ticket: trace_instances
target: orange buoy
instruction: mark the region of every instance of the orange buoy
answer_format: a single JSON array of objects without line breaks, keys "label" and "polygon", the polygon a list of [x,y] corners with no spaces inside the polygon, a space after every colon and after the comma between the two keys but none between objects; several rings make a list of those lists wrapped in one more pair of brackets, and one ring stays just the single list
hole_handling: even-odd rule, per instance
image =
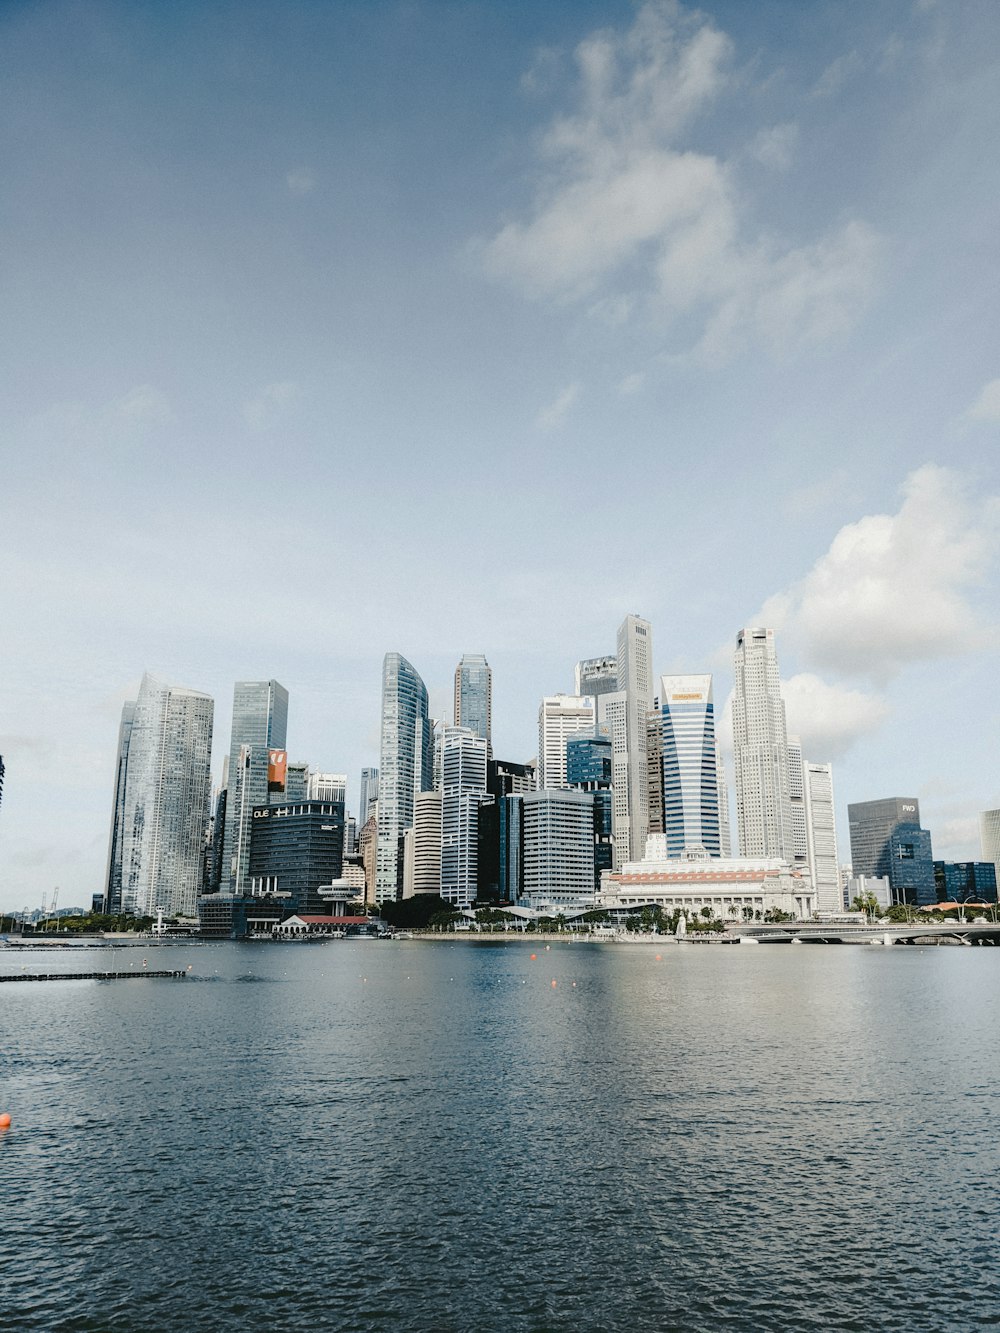
[{"label": "orange buoy", "polygon": [[552,988],[556,988],[557,984],[557,982],[554,978],[551,982],[551,986]]},{"label": "orange buoy", "polygon": [[530,955],[530,960],[533,961],[537,960],[537,955],[533,953],[533,954]]},{"label": "orange buoy", "polygon": [[2,1113],[0,1116],[0,1129],[6,1129],[10,1127],[12,1123],[10,1113]]}]

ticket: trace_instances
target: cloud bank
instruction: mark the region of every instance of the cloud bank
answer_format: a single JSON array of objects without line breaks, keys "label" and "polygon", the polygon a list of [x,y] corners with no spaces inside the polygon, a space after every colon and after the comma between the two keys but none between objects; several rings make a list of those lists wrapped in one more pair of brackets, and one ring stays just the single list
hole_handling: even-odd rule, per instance
[{"label": "cloud bank", "polygon": [[[600,30],[582,41],[576,51],[576,112],[556,117],[542,135],[539,148],[542,170],[532,208],[524,219],[508,221],[480,248],[486,271],[536,297],[589,302],[592,310],[630,316],[638,309],[664,320],[691,320],[690,350],[706,361],[722,361],[752,340],[777,350],[834,335],[854,322],[873,285],[878,243],[873,231],[856,218],[807,243],[792,244],[749,232],[732,161],[684,147],[684,132],[732,86],[732,42],[704,16],[665,2],[645,4],[628,31]],[[756,137],[749,152],[775,169],[787,169],[798,131],[786,123]]]}]

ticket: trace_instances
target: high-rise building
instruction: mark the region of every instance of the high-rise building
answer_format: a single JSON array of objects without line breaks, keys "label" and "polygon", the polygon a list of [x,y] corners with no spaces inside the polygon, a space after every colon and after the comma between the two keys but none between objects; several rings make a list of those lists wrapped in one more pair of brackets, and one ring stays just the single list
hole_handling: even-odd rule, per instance
[{"label": "high-rise building", "polygon": [[414,837],[413,895],[422,894],[438,896],[441,890],[442,848],[442,792],[426,791],[415,794],[413,831]]},{"label": "high-rise building", "polygon": [[342,800],[304,800],[257,807],[253,814],[249,877],[250,892],[256,896],[281,897],[289,911],[324,914],[328,904],[319,894],[319,889],[341,878],[343,866],[344,809]]},{"label": "high-rise building", "polygon": [[[629,701],[627,692],[623,690],[603,694],[597,698],[597,731],[609,738],[612,745],[612,795],[613,863],[615,870],[629,860],[631,847],[629,800],[629,766],[628,733]],[[649,808],[648,763],[647,757],[646,772],[647,788],[646,801],[647,825]]]},{"label": "high-rise building", "polygon": [[309,775],[308,798],[312,801],[333,801],[346,802],[347,775],[342,774],[316,772]]},{"label": "high-rise building", "polygon": [[372,814],[360,830],[358,836],[359,855],[361,860],[364,878],[363,901],[370,906],[376,902],[376,866],[378,829],[376,800],[373,806]]},{"label": "high-rise building", "polygon": [[570,785],[590,794],[593,798],[594,820],[594,876],[595,890],[600,887],[602,873],[613,867],[613,801],[611,788],[613,769],[612,743],[609,737],[574,736],[567,743],[567,780]]},{"label": "high-rise building", "polygon": [[997,903],[997,882],[996,869],[992,861],[964,862],[934,861],[934,868],[937,900],[964,903]]},{"label": "high-rise building", "polygon": [[5,768],[2,754],[0,757],[0,803],[2,803],[3,787],[5,772]]},{"label": "high-rise building", "polygon": [[817,911],[835,913],[843,910],[843,892],[838,860],[832,769],[831,764],[818,764],[806,761],[803,765],[804,804],[807,847],[807,860]]},{"label": "high-rise building", "polygon": [[416,792],[431,790],[434,752],[432,724],[428,714],[428,696],[423,680],[412,665],[399,652],[386,653],[383,663],[377,857],[376,862],[376,899],[379,903],[396,898],[399,881],[399,842],[404,829],[412,827]]},{"label": "high-rise building", "polygon": [[918,906],[932,905],[937,901],[930,834],[920,826],[919,804],[916,798],[890,798],[848,805],[848,813],[853,875],[872,878],[882,876],[889,878],[894,903],[906,903]]},{"label": "high-rise building", "polygon": [[644,853],[649,821],[647,757],[646,753],[647,717],[653,703],[652,648],[650,623],[630,613],[622,622],[617,635],[617,692],[626,694],[627,804],[627,833],[628,853],[632,859],[639,859]]},{"label": "high-rise building", "polygon": [[161,683],[146,673],[143,678],[131,722],[124,789],[124,812],[121,824],[121,868],[120,911],[150,915],[161,909],[169,915],[195,916],[203,873],[203,851],[211,790],[210,766],[214,704],[209,695]]},{"label": "high-rise building", "polygon": [[604,694],[616,692],[618,688],[618,656],[605,656],[592,659],[586,659],[577,663],[575,670],[575,695],[580,696],[588,696],[596,698]]},{"label": "high-rise building", "polygon": [[565,906],[578,906],[594,900],[594,831],[593,796],[586,792],[568,789],[538,791],[518,798],[522,804],[523,832],[523,894],[535,908],[557,911]]},{"label": "high-rise building", "polygon": [[477,826],[479,803],[486,794],[487,764],[487,741],[468,727],[444,728],[442,743],[442,790],[441,897],[458,907],[468,907],[477,898],[477,875],[478,853]]},{"label": "high-rise building", "polygon": [[539,789],[553,789],[566,786],[566,745],[570,736],[586,732],[593,736],[596,722],[594,699],[588,696],[557,695],[543,697],[539,710],[538,724],[539,730],[538,779]]},{"label": "high-rise building", "polygon": [[104,912],[115,913],[121,912],[122,861],[125,809],[125,794],[127,775],[130,737],[136,709],[136,701],[128,701],[123,704],[118,736],[115,787],[107,867],[105,881]]},{"label": "high-rise building", "polygon": [[485,656],[464,654],[455,672],[454,689],[454,719],[456,727],[464,727],[473,731],[475,735],[486,741],[489,758],[492,757],[492,673]]},{"label": "high-rise building", "polygon": [[372,813],[372,807],[378,799],[378,768],[369,767],[361,769],[360,789],[357,822],[359,831],[364,827]]},{"label": "high-rise building", "polygon": [[[253,809],[269,803],[269,782],[275,775],[271,772],[271,750],[283,750],[286,744],[288,691],[274,679],[263,681],[242,681],[235,684],[228,771],[229,777],[223,855],[222,884],[235,894],[244,894],[249,874],[249,859]],[[277,796],[284,798],[284,781]]]},{"label": "high-rise building", "polygon": [[310,799],[310,773],[308,764],[301,761],[289,761],[286,766],[283,793],[270,790],[271,786],[269,782],[269,798],[272,803],[302,802]]},{"label": "high-rise building", "polygon": [[649,786],[651,800],[661,793],[662,808],[650,810],[650,832],[664,832],[667,859],[677,859],[699,850],[705,857],[716,858],[724,855],[720,806],[720,757],[716,737],[712,677],[708,674],[662,676],[660,680],[659,710],[650,714],[653,738],[649,747],[651,760],[659,760],[661,771],[659,783],[650,773]]},{"label": "high-rise building", "polygon": [[800,737],[789,735],[788,740],[789,801],[791,817],[793,856],[793,865],[802,866],[808,862],[808,843],[805,780],[803,755]]},{"label": "high-rise building", "polygon": [[1000,880],[1000,809],[984,811],[980,815],[980,832],[981,856],[984,861],[990,861],[995,865],[998,883]]},{"label": "high-rise building", "polygon": [[794,864],[795,850],[789,775],[789,758],[785,710],[780,691],[780,683],[773,630],[758,627],[739,630],[734,665],[733,722],[737,809],[740,850],[742,857],[778,857]]}]

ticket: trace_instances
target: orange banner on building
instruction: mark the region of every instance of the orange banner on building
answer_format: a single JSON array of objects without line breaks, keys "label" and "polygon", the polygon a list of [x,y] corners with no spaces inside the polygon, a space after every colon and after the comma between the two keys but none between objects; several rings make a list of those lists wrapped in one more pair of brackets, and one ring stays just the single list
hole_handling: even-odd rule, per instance
[{"label": "orange banner on building", "polygon": [[287,752],[283,750],[277,750],[271,749],[269,753],[268,772],[268,793],[284,792],[286,785]]}]

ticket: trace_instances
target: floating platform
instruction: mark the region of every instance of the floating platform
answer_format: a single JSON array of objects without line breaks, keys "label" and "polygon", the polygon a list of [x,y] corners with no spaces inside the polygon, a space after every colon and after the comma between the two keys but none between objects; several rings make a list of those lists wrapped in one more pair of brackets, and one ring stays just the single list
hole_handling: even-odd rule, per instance
[{"label": "floating platform", "polygon": [[109,981],[142,978],[177,979],[183,978],[188,974],[183,970],[152,970],[143,968],[126,971],[102,972],[20,973],[16,974],[0,975],[0,982],[32,982],[78,980],[88,980]]}]

